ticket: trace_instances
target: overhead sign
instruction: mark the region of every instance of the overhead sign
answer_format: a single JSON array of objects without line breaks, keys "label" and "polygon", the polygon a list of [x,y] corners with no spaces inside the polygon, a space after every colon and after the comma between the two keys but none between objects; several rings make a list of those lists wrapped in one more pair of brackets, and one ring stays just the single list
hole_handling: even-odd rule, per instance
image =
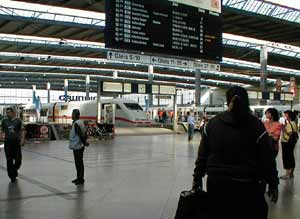
[{"label": "overhead sign", "polygon": [[221,61],[222,57],[222,25],[221,4],[221,0],[153,0],[149,1],[133,0],[106,0],[106,17],[105,46],[109,48],[131,50],[160,54]]},{"label": "overhead sign", "polygon": [[146,85],[144,84],[138,84],[138,93],[141,94],[145,94],[146,92]]},{"label": "overhead sign", "polygon": [[177,59],[169,58],[165,58],[156,56],[152,56],[151,59],[151,64],[156,65],[164,65],[168,66],[179,67],[188,68],[189,66],[189,61],[187,60]]},{"label": "overhead sign", "polygon": [[170,86],[160,85],[160,92],[159,92],[160,94],[175,95],[176,91],[176,88],[174,86]]},{"label": "overhead sign", "polygon": [[294,97],[292,93],[288,93],[274,92],[266,91],[262,92],[252,91],[248,91],[248,95],[250,99],[266,100],[283,101],[293,101],[294,99]]},{"label": "overhead sign", "polygon": [[159,94],[159,85],[152,85],[152,93],[155,94]]},{"label": "overhead sign", "polygon": [[167,95],[175,95],[176,93],[176,86],[159,84],[144,84],[134,83],[114,82],[102,82],[101,91],[101,92],[106,93],[126,94],[130,93],[143,94],[148,94]]},{"label": "overhead sign", "polygon": [[292,94],[285,94],[285,100],[288,101],[293,101],[294,99],[294,95]]},{"label": "overhead sign", "polygon": [[215,12],[220,13],[221,13],[221,0],[169,0],[171,1],[183,4],[188,5],[199,8],[200,9],[204,9]]},{"label": "overhead sign", "polygon": [[123,91],[123,87],[122,83],[112,82],[103,82],[102,88],[103,86],[103,92],[111,92],[122,93]]},{"label": "overhead sign", "polygon": [[258,93],[255,91],[248,91],[248,95],[249,99],[257,99],[258,97]]},{"label": "overhead sign", "polygon": [[137,63],[150,64],[150,60],[151,58],[150,56],[137,54],[121,52],[113,51],[108,51],[107,54],[107,59],[110,60],[118,61],[129,62]]},{"label": "overhead sign", "polygon": [[195,69],[205,70],[214,71],[219,71],[221,70],[221,66],[219,64],[211,63],[202,62],[196,61],[190,61],[189,63],[189,67]]},{"label": "overhead sign", "polygon": [[110,60],[126,62],[137,63],[141,63],[151,65],[158,65],[174,67],[187,68],[215,71],[220,71],[220,67],[221,68],[219,64],[211,63],[196,61],[191,61],[184,59],[169,58],[165,57],[156,56],[142,55],[131,53],[120,52],[114,51],[108,51],[107,54],[107,59]]},{"label": "overhead sign", "polygon": [[132,88],[130,83],[124,83],[124,93],[132,93]]}]

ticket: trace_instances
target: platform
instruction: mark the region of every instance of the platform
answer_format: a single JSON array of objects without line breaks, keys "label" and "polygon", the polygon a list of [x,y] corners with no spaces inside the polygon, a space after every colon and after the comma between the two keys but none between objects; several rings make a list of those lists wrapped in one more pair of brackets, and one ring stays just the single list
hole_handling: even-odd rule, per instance
[{"label": "platform", "polygon": [[[140,136],[127,136],[117,137],[113,140],[97,142],[92,142],[90,147],[85,151],[86,177],[86,182],[84,186],[77,187],[70,182],[75,178],[75,170],[72,153],[67,146],[67,141],[59,141],[46,143],[27,145],[23,148],[23,164],[17,184],[11,184],[6,174],[4,152],[0,151],[0,219],[71,219],[75,218],[94,219],[173,219],[177,205],[179,193],[183,190],[190,189],[192,182],[192,174],[199,141],[199,134],[197,134],[193,143],[188,145],[186,135]],[[275,205],[270,205],[270,219],[295,219],[300,218],[300,172],[296,169],[294,181],[281,181],[279,202]]]},{"label": "platform", "polygon": [[153,127],[116,127],[116,135],[119,136],[129,136],[127,135],[135,136],[156,135],[166,135],[175,134],[172,129]]}]

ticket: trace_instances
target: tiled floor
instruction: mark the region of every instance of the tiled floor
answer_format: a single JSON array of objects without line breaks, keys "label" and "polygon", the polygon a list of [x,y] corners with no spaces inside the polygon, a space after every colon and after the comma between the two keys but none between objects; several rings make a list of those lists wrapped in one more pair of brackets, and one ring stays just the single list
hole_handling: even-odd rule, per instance
[{"label": "tiled floor", "polygon": [[[110,219],[170,219],[174,217],[180,191],[190,189],[192,182],[192,175],[195,157],[199,141],[199,136],[195,137],[193,144],[188,144],[186,135],[163,135],[161,136],[127,136],[118,137],[114,140],[98,142],[92,142],[90,147],[85,152],[84,158],[86,167],[85,171],[86,184],[78,188],[70,182],[75,178],[75,170],[72,152],[68,149],[66,141],[61,141],[46,143],[27,145],[23,148],[23,163],[17,184],[11,184],[6,174],[4,152],[0,151],[0,219],[54,219],[61,218]],[[281,182],[279,203],[270,206],[270,219],[295,219],[300,218],[300,175],[297,171],[294,181]]]}]

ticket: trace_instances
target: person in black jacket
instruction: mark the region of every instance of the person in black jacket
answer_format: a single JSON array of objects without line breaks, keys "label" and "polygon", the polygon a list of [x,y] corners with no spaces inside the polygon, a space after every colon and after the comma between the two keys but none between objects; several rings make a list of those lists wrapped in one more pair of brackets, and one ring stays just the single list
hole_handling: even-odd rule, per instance
[{"label": "person in black jacket", "polygon": [[195,165],[193,187],[193,191],[202,188],[202,179],[207,173],[207,188],[209,199],[209,213],[212,219],[221,219],[225,218],[236,219],[267,219],[268,215],[268,207],[264,195],[266,188],[266,182],[268,185],[268,194],[273,202],[276,202],[278,198],[278,186],[279,182],[275,159],[273,154],[271,142],[262,122],[252,115],[249,106],[249,101],[247,91],[240,87],[232,87],[227,91],[226,95],[228,106],[228,111],[218,115],[209,121],[205,128],[199,148],[198,155]]},{"label": "person in black jacket", "polygon": [[5,135],[1,137],[3,138],[4,136],[4,149],[7,161],[7,169],[8,175],[11,180],[12,183],[16,182],[16,178],[18,177],[18,170],[20,169],[22,162],[22,153],[21,146],[23,146],[25,141],[25,130],[24,132],[22,121],[18,118],[16,118],[16,113],[14,108],[8,107],[6,110],[6,117],[3,121],[2,119],[1,128]]}]

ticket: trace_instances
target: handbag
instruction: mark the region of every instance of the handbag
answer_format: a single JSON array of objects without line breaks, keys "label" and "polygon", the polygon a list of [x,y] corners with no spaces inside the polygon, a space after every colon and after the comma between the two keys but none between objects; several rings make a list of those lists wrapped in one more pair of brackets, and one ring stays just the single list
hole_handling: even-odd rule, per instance
[{"label": "handbag", "polygon": [[289,125],[290,124],[292,129],[292,133],[290,137],[289,138],[288,142],[292,145],[295,145],[297,142],[299,138],[299,136],[297,132],[297,131],[294,130],[293,126],[289,121]]},{"label": "handbag", "polygon": [[208,193],[200,189],[196,191],[185,191],[181,192],[175,217],[175,219],[208,219]]}]

